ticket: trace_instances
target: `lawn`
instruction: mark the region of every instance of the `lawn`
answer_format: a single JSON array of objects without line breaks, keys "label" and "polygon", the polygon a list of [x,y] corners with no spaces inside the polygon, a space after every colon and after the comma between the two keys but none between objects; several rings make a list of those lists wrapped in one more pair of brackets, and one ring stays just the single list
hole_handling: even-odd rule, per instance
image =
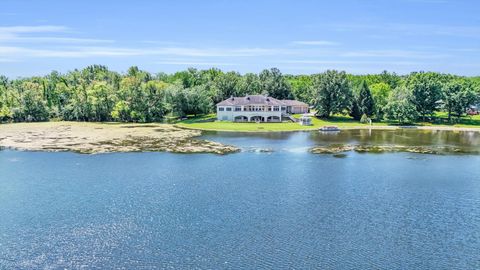
[{"label": "lawn", "polygon": [[[323,126],[330,125],[338,126],[340,128],[365,128],[371,125],[361,123],[348,116],[340,115],[336,115],[327,119],[321,119],[313,117],[311,126],[303,126],[297,123],[290,122],[276,123],[239,123],[224,121],[216,121],[216,114],[203,115],[205,116],[191,117],[188,119],[177,122],[176,125],[187,128],[206,130],[227,131],[265,132],[276,131],[291,131],[312,130],[317,129]],[[427,123],[419,122],[414,125],[422,126],[457,127],[480,128],[480,115],[462,117],[456,124],[448,123],[447,115],[442,113],[437,113],[432,123]],[[382,121],[380,122],[373,122],[371,126],[380,127],[394,126],[397,124],[390,122]],[[298,118],[302,115],[294,115],[294,117]]]},{"label": "lawn", "polygon": [[[334,125],[341,128],[356,127],[367,127],[368,125],[360,123],[349,117],[343,116],[336,116],[326,120],[313,117],[311,126],[303,126],[297,123],[290,122],[274,123],[239,123],[224,121],[212,121],[216,118],[215,114],[192,118],[178,122],[177,125],[182,127],[206,130],[233,131],[289,131],[312,130],[319,128],[326,125]],[[387,125],[384,123],[372,123],[376,126]],[[302,115],[294,115],[294,117],[298,118]]]},{"label": "lawn", "polygon": [[433,123],[420,123],[427,126],[444,126],[465,127],[479,127],[480,129],[480,115],[466,116],[461,117],[460,119],[452,117],[453,124],[448,121],[448,114],[445,112],[437,112],[433,121]]}]

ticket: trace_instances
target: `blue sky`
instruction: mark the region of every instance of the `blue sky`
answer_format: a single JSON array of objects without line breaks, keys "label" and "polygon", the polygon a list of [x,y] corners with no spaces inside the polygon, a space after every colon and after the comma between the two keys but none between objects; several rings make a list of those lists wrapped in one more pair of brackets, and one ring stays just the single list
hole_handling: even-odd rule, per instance
[{"label": "blue sky", "polygon": [[258,72],[264,68],[279,67],[283,73],[308,74],[321,72],[327,69],[338,69],[357,74],[376,73],[387,70],[403,74],[418,70],[446,72],[464,75],[480,75],[480,0],[360,0],[312,1],[228,0],[101,1],[80,0],[74,1],[51,1],[2,0],[0,12],[0,74],[12,77],[48,74],[52,69],[63,72],[93,64],[104,64],[117,71],[124,71],[130,66],[135,65],[152,72],[173,72],[190,67],[202,69],[211,67],[242,72]]}]

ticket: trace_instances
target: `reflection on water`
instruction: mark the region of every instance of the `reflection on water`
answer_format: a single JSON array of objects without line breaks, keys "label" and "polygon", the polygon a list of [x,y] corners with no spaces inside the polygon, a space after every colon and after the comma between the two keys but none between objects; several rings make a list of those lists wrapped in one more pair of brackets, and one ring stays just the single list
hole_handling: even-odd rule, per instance
[{"label": "reflection on water", "polygon": [[429,130],[401,129],[393,130],[364,129],[360,130],[343,130],[339,132],[320,132],[316,131],[306,132],[287,132],[265,133],[210,132],[205,132],[203,138],[241,147],[244,149],[261,148],[273,149],[274,151],[305,152],[310,148],[316,146],[323,146],[336,144],[355,145],[388,145],[411,146],[431,146],[456,147],[478,151],[480,151],[480,132],[468,131],[441,131]]},{"label": "reflection on water", "polygon": [[239,145],[245,149],[271,149],[275,151],[244,152],[223,156],[210,154],[128,153],[85,155],[70,153],[56,153],[0,151],[0,269],[409,269],[480,269],[480,155],[463,156],[449,155],[444,156],[395,153],[376,155],[351,152],[337,156],[308,154],[307,148],[330,143],[433,144],[479,147],[478,134],[446,132],[359,130],[328,134],[312,132],[260,134],[211,133],[204,136],[210,139]]}]

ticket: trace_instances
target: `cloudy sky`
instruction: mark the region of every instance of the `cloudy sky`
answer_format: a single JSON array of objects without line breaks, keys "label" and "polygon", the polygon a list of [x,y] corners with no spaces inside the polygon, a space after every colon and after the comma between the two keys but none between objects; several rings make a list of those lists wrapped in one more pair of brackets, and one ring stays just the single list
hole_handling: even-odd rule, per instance
[{"label": "cloudy sky", "polygon": [[257,72],[265,68],[278,67],[285,73],[306,74],[321,72],[327,69],[339,69],[354,73],[376,73],[386,70],[402,73],[423,70],[453,73],[463,75],[480,75],[480,0],[356,0],[316,1],[300,0],[292,1],[272,0],[220,0],[106,1],[2,0],[0,12],[0,74],[12,77],[48,74],[52,69],[63,72],[93,64],[104,64],[117,71],[124,71],[133,64],[152,72],[173,72],[189,67],[204,68],[215,67],[243,72]]}]

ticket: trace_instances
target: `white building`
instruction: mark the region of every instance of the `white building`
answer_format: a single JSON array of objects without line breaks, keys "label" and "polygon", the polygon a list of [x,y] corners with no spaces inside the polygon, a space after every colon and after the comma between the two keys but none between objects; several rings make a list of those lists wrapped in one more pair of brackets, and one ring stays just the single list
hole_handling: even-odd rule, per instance
[{"label": "white building", "polygon": [[247,122],[281,122],[282,116],[288,113],[304,113],[308,112],[308,105],[302,102],[291,100],[280,100],[270,97],[262,95],[248,95],[244,97],[232,97],[221,102],[216,105],[217,109],[217,119],[224,121]]}]

